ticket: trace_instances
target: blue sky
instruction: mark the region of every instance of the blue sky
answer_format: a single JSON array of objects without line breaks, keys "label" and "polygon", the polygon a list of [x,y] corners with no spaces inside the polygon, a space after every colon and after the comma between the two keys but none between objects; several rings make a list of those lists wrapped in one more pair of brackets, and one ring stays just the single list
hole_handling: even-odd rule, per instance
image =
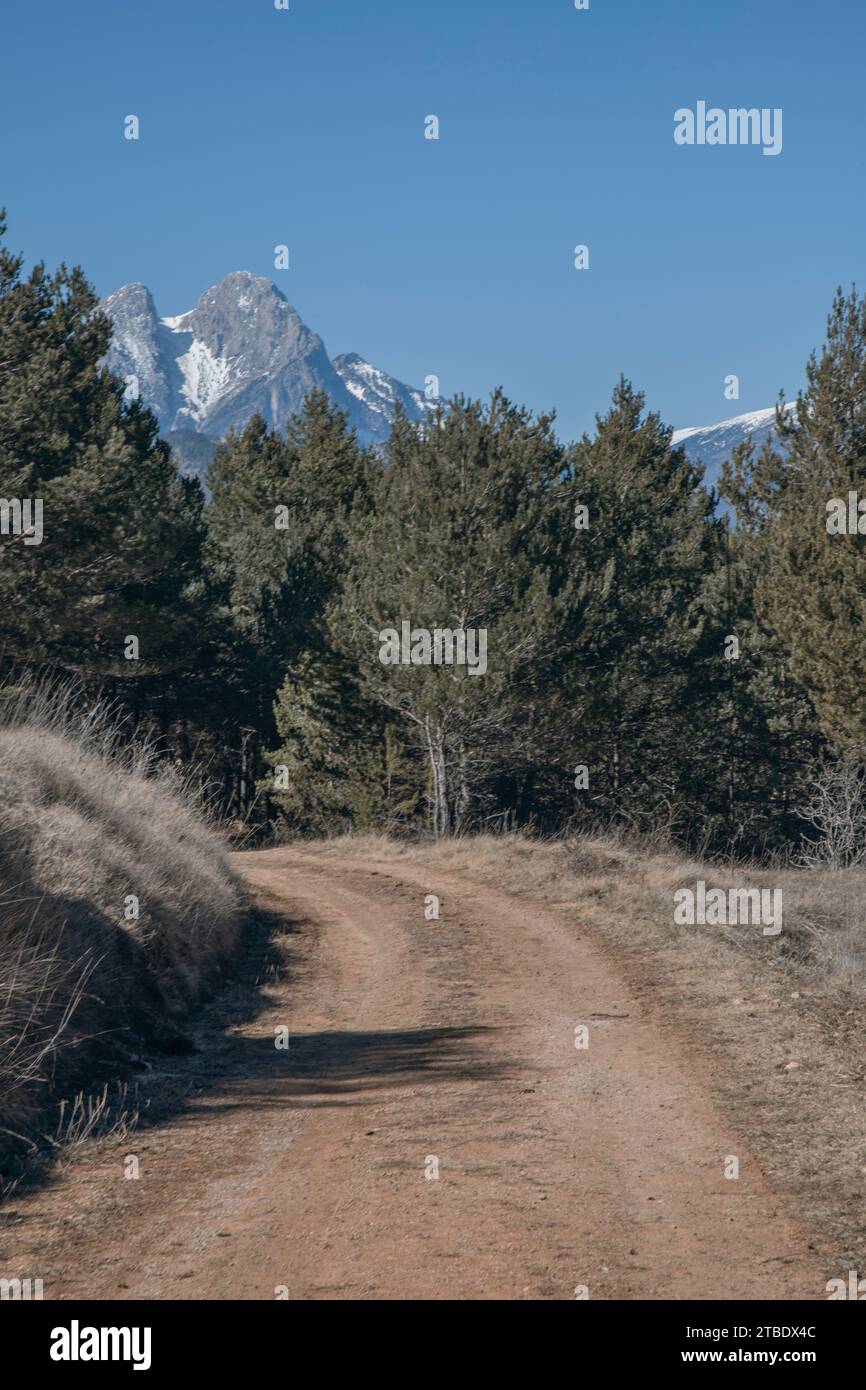
[{"label": "blue sky", "polygon": [[[413,385],[435,372],[444,392],[485,396],[496,384],[534,409],[555,408],[566,439],[589,427],[623,371],[675,427],[703,424],[774,403],[779,386],[796,392],[808,352],[819,344],[834,287],[866,282],[866,154],[863,71],[865,0],[597,0],[584,13],[569,0],[291,0],[289,12],[276,11],[272,0],[84,0],[72,6],[51,1],[7,12],[0,66],[0,200],[8,209],[11,245],[36,260],[80,262],[103,294],[132,279],[148,284],[163,315],[187,310],[208,286],[235,268],[270,276],[334,353],[353,349]],[[755,147],[680,147],[673,141],[674,111],[702,100],[717,106],[782,107],[784,146],[774,159]],[[590,271],[572,268],[576,243],[590,245]],[[273,247],[290,245],[290,270],[273,270]],[[123,139],[123,119],[140,116],[141,140]],[[424,119],[434,113],[440,120],[440,140],[424,140]],[[739,402],[723,398],[728,373],[741,377]]]}]

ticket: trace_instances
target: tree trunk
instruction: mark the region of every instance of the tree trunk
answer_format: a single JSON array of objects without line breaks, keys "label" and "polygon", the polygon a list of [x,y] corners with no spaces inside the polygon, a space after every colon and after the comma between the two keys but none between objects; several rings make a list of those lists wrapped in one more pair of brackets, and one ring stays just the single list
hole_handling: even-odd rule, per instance
[{"label": "tree trunk", "polygon": [[432,817],[434,838],[438,840],[450,833],[450,820],[448,798],[447,772],[444,745],[444,738],[441,728],[432,729],[428,718],[425,722],[425,733],[432,774],[433,813]]}]

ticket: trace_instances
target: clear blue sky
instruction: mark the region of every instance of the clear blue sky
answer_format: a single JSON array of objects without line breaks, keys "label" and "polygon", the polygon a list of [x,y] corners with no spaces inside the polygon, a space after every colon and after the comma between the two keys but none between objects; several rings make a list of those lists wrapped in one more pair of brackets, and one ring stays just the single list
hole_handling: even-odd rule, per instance
[{"label": "clear blue sky", "polygon": [[[622,370],[672,425],[697,425],[772,404],[780,385],[795,393],[809,349],[819,343],[835,285],[866,284],[865,0],[593,0],[587,13],[566,0],[292,0],[289,12],[275,11],[272,0],[50,0],[7,10],[0,67],[0,201],[8,207],[11,245],[34,259],[80,261],[101,294],[133,279],[148,284],[163,315],[189,309],[203,289],[236,268],[270,275],[334,353],[352,349],[414,385],[436,372],[444,393],[486,394],[497,384],[535,409],[555,407],[565,438],[588,428]],[[673,111],[701,99],[712,105],[784,108],[784,148],[775,159],[753,147],[677,147]],[[133,112],[142,120],[138,143],[122,138],[123,118]],[[574,244],[590,245],[591,270],[573,270]],[[273,270],[273,246],[290,246],[290,271]],[[727,373],[741,376],[740,402],[723,399]],[[439,142],[422,138],[428,113],[442,122]]]}]

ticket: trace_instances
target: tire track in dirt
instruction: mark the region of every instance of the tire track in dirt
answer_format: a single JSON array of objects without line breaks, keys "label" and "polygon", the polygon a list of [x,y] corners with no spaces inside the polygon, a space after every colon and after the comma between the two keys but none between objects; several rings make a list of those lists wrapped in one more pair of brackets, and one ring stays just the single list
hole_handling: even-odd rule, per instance
[{"label": "tire track in dirt", "polygon": [[[262,907],[292,922],[290,969],[267,986],[256,1016],[220,1032],[212,1023],[201,1032],[198,1083],[171,1118],[73,1164],[44,1190],[19,1197],[0,1239],[3,1271],[45,1278],[45,1298],[268,1298],[283,1286],[290,1298],[573,1298],[580,1284],[595,1298],[822,1298],[825,1280],[811,1234],[762,1179],[753,1159],[710,1098],[709,1087],[684,1045],[660,1028],[639,994],[623,980],[598,945],[547,908],[397,859],[365,864],[308,849],[271,849],[233,857]],[[424,893],[441,897],[440,921],[424,921]],[[123,1179],[123,1157],[132,1151],[140,1159],[140,1180]],[[725,1179],[725,1160],[739,1158],[740,1179]],[[274,1047],[279,1027],[291,1030],[288,1051]],[[578,1025],[588,1026],[589,1048],[574,1047]]]}]

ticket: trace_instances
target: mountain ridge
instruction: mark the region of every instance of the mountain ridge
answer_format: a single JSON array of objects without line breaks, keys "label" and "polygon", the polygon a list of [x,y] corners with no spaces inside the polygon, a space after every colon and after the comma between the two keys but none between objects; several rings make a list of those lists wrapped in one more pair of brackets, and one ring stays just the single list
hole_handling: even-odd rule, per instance
[{"label": "mountain ridge", "polygon": [[[364,443],[380,446],[386,441],[398,402],[411,420],[420,421],[436,406],[420,389],[408,386],[351,350],[331,358],[320,335],[311,328],[272,281],[243,270],[232,272],[204,291],[193,308],[176,315],[159,316],[151,291],[141,282],[129,282],[99,302],[114,323],[114,337],[104,363],[127,382],[128,396],[141,398],[157,415],[162,433],[178,455],[181,471],[203,477],[217,442],[231,429],[241,429],[255,413],[261,414],[270,428],[283,429],[290,415],[300,410],[310,389],[321,388],[343,409]],[[748,437],[759,450],[775,429],[775,406],[735,416],[714,424],[676,429],[671,442],[704,464],[707,484],[718,484],[724,462],[738,444]]]}]

